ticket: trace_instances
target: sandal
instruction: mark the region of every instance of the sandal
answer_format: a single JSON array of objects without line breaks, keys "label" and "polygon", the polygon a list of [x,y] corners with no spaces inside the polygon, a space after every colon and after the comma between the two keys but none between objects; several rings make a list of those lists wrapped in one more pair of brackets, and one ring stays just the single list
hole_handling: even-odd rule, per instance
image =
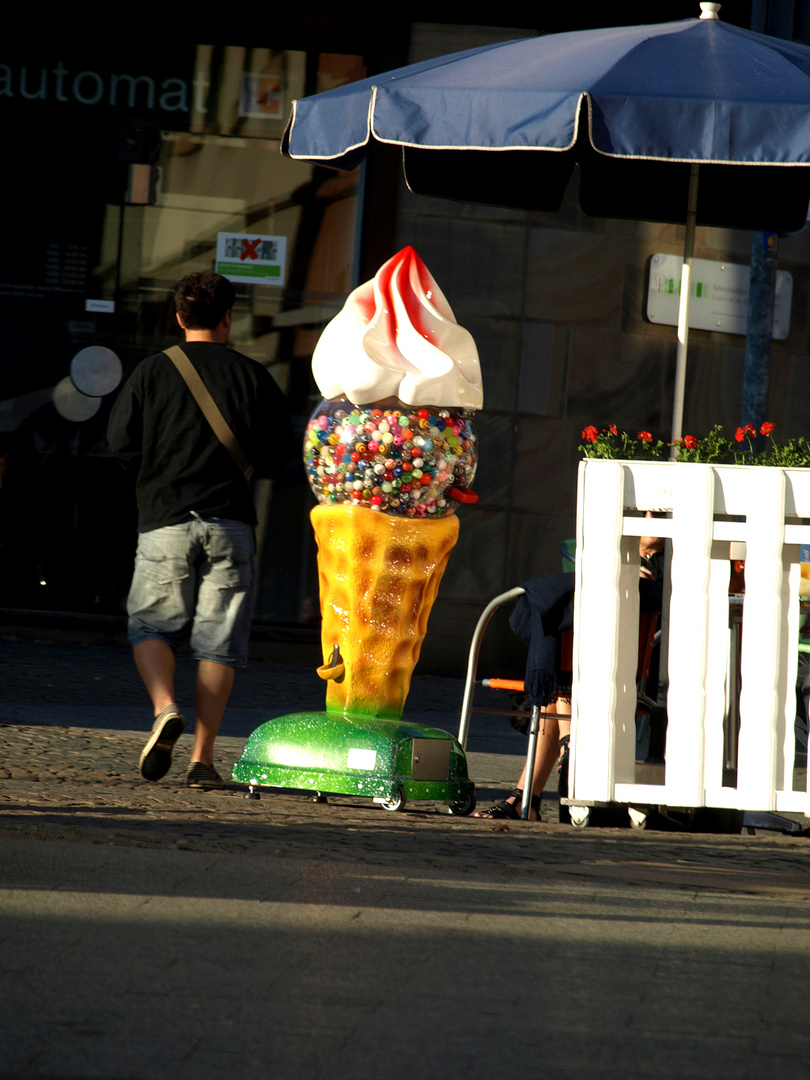
[{"label": "sandal", "polygon": [[569,758],[570,754],[570,735],[565,735],[559,740],[559,744],[560,755],[558,761],[557,768],[559,775],[559,794],[564,797],[568,795]]},{"label": "sandal", "polygon": [[[523,791],[517,788],[506,799],[486,810],[474,815],[476,817],[493,820],[500,819],[521,820],[521,809],[523,797]],[[540,818],[541,806],[541,796],[535,794],[531,799],[531,808],[535,810]],[[510,799],[515,800],[510,803]]]},{"label": "sandal", "polygon": [[[558,785],[559,798],[567,798],[569,791],[569,767],[570,735],[566,735],[559,740],[560,756],[557,767],[559,776]],[[561,803],[559,807],[559,820],[561,824],[571,824],[569,806]]]}]

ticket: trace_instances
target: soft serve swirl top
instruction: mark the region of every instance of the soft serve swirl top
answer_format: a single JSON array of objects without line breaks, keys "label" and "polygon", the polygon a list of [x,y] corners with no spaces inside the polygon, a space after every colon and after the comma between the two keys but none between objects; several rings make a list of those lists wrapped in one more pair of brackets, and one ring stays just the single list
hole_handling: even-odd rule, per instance
[{"label": "soft serve swirl top", "polygon": [[345,398],[358,405],[394,398],[412,406],[439,406],[479,409],[484,402],[478,352],[471,334],[456,322],[453,311],[433,277],[412,247],[406,247],[382,266],[373,279],[352,291],[340,313],[331,320],[320,337],[313,355],[312,370],[319,388],[325,399]]}]

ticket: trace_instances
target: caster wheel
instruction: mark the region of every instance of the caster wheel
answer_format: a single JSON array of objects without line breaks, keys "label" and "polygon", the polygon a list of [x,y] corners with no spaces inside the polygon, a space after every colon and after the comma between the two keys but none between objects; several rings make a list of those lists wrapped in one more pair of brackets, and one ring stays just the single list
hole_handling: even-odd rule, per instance
[{"label": "caster wheel", "polygon": [[396,788],[396,794],[388,798],[379,800],[379,803],[384,810],[391,812],[401,811],[405,807],[407,800],[403,787]]},{"label": "caster wheel", "polygon": [[474,794],[468,794],[457,801],[449,804],[449,814],[456,816],[468,816],[475,810],[476,804],[476,800]]},{"label": "caster wheel", "polygon": [[327,797],[320,792],[316,792],[311,798],[310,801],[314,803],[325,804],[328,802]]},{"label": "caster wheel", "polygon": [[641,830],[646,829],[648,814],[646,810],[637,809],[633,807],[628,807],[628,814],[631,828],[637,830]]},{"label": "caster wheel", "polygon": [[245,799],[250,800],[257,801],[261,798],[260,794],[251,787],[244,797]]},{"label": "caster wheel", "polygon": [[588,826],[590,817],[590,807],[576,806],[571,805],[569,809],[571,826],[577,829],[583,829]]}]

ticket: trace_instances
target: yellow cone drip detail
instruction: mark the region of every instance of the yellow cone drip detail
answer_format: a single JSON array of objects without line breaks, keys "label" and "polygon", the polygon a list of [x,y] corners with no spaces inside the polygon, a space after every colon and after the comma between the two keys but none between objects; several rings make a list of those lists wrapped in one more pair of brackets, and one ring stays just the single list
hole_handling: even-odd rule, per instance
[{"label": "yellow cone drip detail", "polygon": [[358,506],[317,506],[310,515],[317,542],[324,664],[327,668],[336,644],[344,667],[344,678],[327,682],[326,707],[329,712],[397,719],[401,716],[414,667],[419,657],[429,617],[450,552],[458,539],[458,517],[416,520],[396,518]]}]

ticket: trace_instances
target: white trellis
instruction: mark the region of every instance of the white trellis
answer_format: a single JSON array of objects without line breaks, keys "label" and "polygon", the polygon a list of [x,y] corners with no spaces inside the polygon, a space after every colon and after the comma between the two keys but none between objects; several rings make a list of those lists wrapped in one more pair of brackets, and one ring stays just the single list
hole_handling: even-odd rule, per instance
[{"label": "white trellis", "polygon": [[[580,463],[578,484],[573,706],[569,795],[573,801],[793,811],[810,815],[808,791],[793,791],[795,691],[799,626],[799,545],[810,543],[810,497],[810,470],[647,462],[588,460]],[[667,660],[669,684],[665,782],[659,784],[635,782],[635,679],[638,650],[638,536],[652,534],[672,538],[671,587]],[[729,542],[746,543],[739,712],[740,723],[736,788],[723,786],[723,736],[729,644]],[[670,517],[651,522],[635,511],[670,510]]]}]

